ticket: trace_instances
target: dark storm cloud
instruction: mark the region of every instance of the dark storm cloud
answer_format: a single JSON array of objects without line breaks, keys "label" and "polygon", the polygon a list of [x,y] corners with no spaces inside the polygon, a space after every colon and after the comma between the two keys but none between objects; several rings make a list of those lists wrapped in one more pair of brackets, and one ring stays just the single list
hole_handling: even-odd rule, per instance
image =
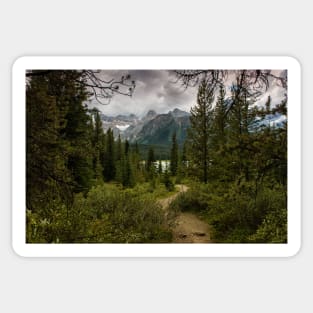
[{"label": "dark storm cloud", "polygon": [[[131,97],[116,94],[108,105],[101,105],[94,101],[90,105],[95,106],[106,115],[130,114],[132,113],[138,116],[144,115],[148,111],[152,109],[159,113],[165,113],[176,108],[187,111],[196,104],[197,87],[184,89],[179,82],[176,82],[176,77],[174,71],[162,70],[107,70],[102,72],[102,78],[108,80],[121,78],[124,75],[130,74],[132,80],[135,80],[136,86],[133,96]],[[284,98],[285,90],[274,83],[270,81],[270,87],[258,100],[255,104],[262,105],[266,102],[268,95],[272,95],[273,104],[277,104]],[[230,74],[226,83],[229,87],[234,79]],[[275,75],[286,75],[286,71],[276,71]],[[230,88],[226,87],[227,95],[230,96]]]},{"label": "dark storm cloud", "polygon": [[132,79],[136,81],[136,88],[132,97],[117,95],[114,96],[108,105],[99,105],[94,100],[90,106],[95,106],[104,113],[108,115],[125,114],[133,113],[140,116],[144,115],[147,111],[152,109],[159,113],[165,113],[175,108],[189,111],[191,106],[195,104],[196,88],[191,88],[184,90],[179,83],[175,83],[175,76],[172,71],[162,70],[120,70],[116,71],[102,71],[102,77],[107,80],[114,78],[117,79],[123,75],[130,74]]}]

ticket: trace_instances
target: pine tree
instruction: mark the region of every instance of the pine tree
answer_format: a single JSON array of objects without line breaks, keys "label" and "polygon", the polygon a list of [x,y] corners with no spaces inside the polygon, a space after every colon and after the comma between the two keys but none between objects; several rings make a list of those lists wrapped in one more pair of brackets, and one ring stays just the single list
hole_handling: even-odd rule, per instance
[{"label": "pine tree", "polygon": [[150,170],[153,170],[154,172],[154,164],[155,160],[154,151],[152,147],[150,147],[148,152],[148,156],[146,166],[147,171],[150,172]]},{"label": "pine tree", "polygon": [[115,178],[119,183],[123,184],[124,165],[124,155],[121,138],[119,133],[118,139],[116,143],[116,150],[115,157],[116,155],[115,164]]},{"label": "pine tree", "polygon": [[161,160],[159,160],[158,165],[158,174],[161,175],[163,171],[162,170],[162,164]]},{"label": "pine tree", "polygon": [[103,179],[103,167],[102,162],[104,151],[104,133],[100,116],[100,112],[96,109],[95,108],[90,111],[90,112],[93,119],[93,135],[91,139],[92,143],[93,151],[93,163],[94,177],[96,181],[97,182],[101,182]]},{"label": "pine tree", "polygon": [[136,172],[139,172],[140,168],[140,153],[137,141],[135,144],[135,147],[133,155],[133,160],[134,166],[136,170]]},{"label": "pine tree", "polygon": [[135,184],[132,167],[131,168],[131,163],[129,157],[129,155],[125,155],[123,163],[124,167],[123,168],[123,179],[122,183],[124,187],[133,187]]},{"label": "pine tree", "polygon": [[224,156],[225,156],[228,136],[228,117],[227,112],[228,108],[227,103],[225,99],[225,90],[223,85],[220,85],[218,97],[215,106],[213,110],[213,118],[210,131],[211,137],[210,145],[211,155],[211,177],[218,180],[223,181],[227,180],[228,172],[228,168],[227,170],[228,163]]},{"label": "pine tree", "polygon": [[99,111],[94,109],[93,111],[94,113],[94,136],[93,143],[96,150],[99,150],[100,142],[101,135],[103,134],[103,129]]},{"label": "pine tree", "polygon": [[187,142],[185,141],[183,145],[181,160],[183,164],[184,163],[187,161]]},{"label": "pine tree", "polygon": [[221,146],[225,144],[226,140],[227,117],[227,105],[225,101],[225,91],[224,86],[220,85],[219,93],[216,104],[213,114],[214,116],[212,125],[213,131],[214,145],[215,143],[217,149]]},{"label": "pine tree", "polygon": [[[253,128],[255,122],[256,110],[250,107],[254,99],[250,99],[243,88],[240,93],[237,90],[237,85],[232,85],[232,107],[229,112],[228,121],[229,125],[228,130],[228,153],[230,157],[230,163],[233,164],[232,169],[228,169],[230,173],[233,172],[233,177],[245,178],[247,181],[250,180],[251,173],[250,169],[252,160],[250,156],[254,149],[252,144],[253,138],[251,131]],[[237,84],[239,79],[237,77]]]},{"label": "pine tree", "polygon": [[138,143],[136,140],[135,147],[135,152],[139,157],[140,155]]},{"label": "pine tree", "polygon": [[187,158],[187,142],[186,140],[183,144],[182,150],[180,154],[179,161],[178,171],[182,177],[187,175],[187,167],[188,163]]},{"label": "pine tree", "polygon": [[72,175],[74,182],[74,192],[82,192],[87,193],[91,186],[93,177],[94,176],[93,161],[92,136],[93,130],[92,119],[87,113],[87,109],[82,103],[87,99],[87,95],[83,88],[68,86],[68,89],[65,89],[61,99],[68,105],[68,111],[65,117],[66,121],[66,125],[61,136],[67,140],[71,147],[69,152],[67,165]]},{"label": "pine tree", "polygon": [[[38,77],[34,77],[28,84],[26,92],[26,137],[27,141],[26,160],[26,165],[27,185],[26,196],[27,208],[36,211],[42,210],[46,203],[53,198],[68,198],[64,200],[70,201],[72,188],[70,173],[66,167],[67,158],[66,157],[69,145],[60,135],[64,125],[65,110],[63,111],[58,107],[56,96],[50,93],[50,80],[43,80]],[[64,190],[63,194],[59,194],[62,189]]]},{"label": "pine tree", "polygon": [[209,149],[210,129],[212,121],[212,105],[214,98],[213,92],[204,80],[200,84],[198,91],[197,98],[197,105],[191,108],[190,126],[188,135],[191,146],[193,152],[191,156],[192,162],[195,166],[196,174],[199,176],[200,180],[207,184],[208,180],[208,171],[210,159],[209,153]]},{"label": "pine tree", "polygon": [[104,161],[103,168],[103,174],[106,180],[106,181],[110,181],[114,179],[115,177],[116,172],[115,163],[115,159],[114,155],[115,155],[113,131],[109,128],[106,134],[106,148]]},{"label": "pine tree", "polygon": [[170,167],[171,175],[174,176],[177,174],[178,164],[178,146],[176,138],[176,132],[174,132],[172,138],[172,143],[170,159]]},{"label": "pine tree", "polygon": [[122,159],[123,151],[121,138],[119,133],[118,139],[116,145],[116,161],[120,161]]},{"label": "pine tree", "polygon": [[95,178],[97,183],[99,183],[103,182],[103,168],[101,164],[99,154],[96,156],[95,165],[95,170],[94,168],[95,174]]},{"label": "pine tree", "polygon": [[176,188],[175,187],[170,177],[170,175],[167,169],[166,169],[163,176],[163,182],[165,186],[168,191],[172,191]]},{"label": "pine tree", "polygon": [[128,140],[125,140],[125,145],[124,152],[125,150],[125,155],[128,155],[130,146],[129,147],[129,143]]}]

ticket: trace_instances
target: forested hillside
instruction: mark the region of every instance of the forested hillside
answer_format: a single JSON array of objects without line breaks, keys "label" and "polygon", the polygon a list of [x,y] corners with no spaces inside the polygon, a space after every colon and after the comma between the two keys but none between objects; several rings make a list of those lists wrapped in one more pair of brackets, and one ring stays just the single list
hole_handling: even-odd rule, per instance
[{"label": "forested hillside", "polygon": [[[114,138],[112,128],[104,131],[99,110],[87,106],[87,99],[94,98],[104,102],[118,93],[126,97],[133,94],[136,84],[129,75],[122,76],[120,80],[105,82],[94,71],[28,71],[26,85],[27,142],[26,169],[27,180],[26,201],[27,218],[26,241],[30,243],[167,243],[173,242],[173,228],[180,212],[190,212],[211,226],[213,242],[287,242],[287,98],[275,104],[270,95],[263,107],[255,105],[262,86],[266,91],[269,78],[280,80],[260,71],[235,71],[235,77],[229,89],[221,72],[191,72],[177,71],[177,79],[187,86],[192,82],[198,89],[188,124],[187,137],[184,142],[178,142],[176,130],[167,134],[171,142],[169,146],[132,144],[120,137]],[[172,127],[162,127],[152,120],[160,136]],[[160,203],[160,199],[175,195],[165,209]],[[175,185],[182,183],[188,187],[185,192],[176,193]],[[284,117],[279,124],[270,122],[273,116]],[[153,133],[155,139],[159,135]]]}]

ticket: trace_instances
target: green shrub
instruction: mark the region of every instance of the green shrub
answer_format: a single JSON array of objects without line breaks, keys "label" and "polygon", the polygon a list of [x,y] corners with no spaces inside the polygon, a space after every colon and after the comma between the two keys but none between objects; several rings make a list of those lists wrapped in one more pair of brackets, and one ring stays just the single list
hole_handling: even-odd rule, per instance
[{"label": "green shrub", "polygon": [[[111,242],[166,242],[170,241],[171,235],[165,224],[164,213],[153,197],[146,195],[139,194],[137,190],[121,190],[116,187],[110,190],[106,190],[106,186],[103,187],[92,190],[88,195],[86,202],[91,211],[96,219],[101,220],[105,215],[106,224],[107,238],[105,239]],[[96,224],[96,228],[100,225]]]},{"label": "green shrub", "polygon": [[255,234],[250,237],[250,240],[256,242],[261,242],[266,243],[264,242],[275,243],[287,243],[287,210],[281,208],[281,210],[267,214],[261,225],[258,228]]},{"label": "green shrub", "polygon": [[209,185],[201,184],[197,183],[190,187],[191,188],[187,191],[178,195],[176,199],[171,203],[170,207],[173,209],[178,209],[183,212],[185,211],[198,212],[208,211],[210,208],[212,199],[214,196],[210,190]]},{"label": "green shrub", "polygon": [[257,207],[259,211],[259,216],[261,211],[263,214],[262,219],[257,228],[255,233],[249,239],[254,242],[287,243],[287,200],[281,187],[277,186],[273,189],[267,189],[263,191],[259,198],[257,202]]},{"label": "green shrub", "polygon": [[171,204],[170,207],[173,212],[182,211],[192,211],[201,215],[212,227],[212,234],[215,242],[285,242],[287,237],[287,219],[286,200],[283,187],[277,186],[270,188],[263,185],[256,194],[254,182],[237,181],[236,182],[220,184],[216,183],[202,184],[196,183],[185,193],[180,194]]},{"label": "green shrub", "polygon": [[175,186],[171,178],[170,179],[170,175],[168,171],[166,170],[163,177],[163,182],[167,190],[170,192],[175,190]]},{"label": "green shrub", "polygon": [[27,212],[26,236],[29,243],[122,243],[171,242],[171,233],[167,225],[164,217],[164,213],[156,201],[155,196],[142,192],[147,186],[139,187],[136,189],[122,189],[121,187],[110,184],[104,184],[92,188],[85,198],[81,193],[75,196],[73,205],[68,207],[61,203],[50,204],[43,212],[49,211],[49,214],[43,214],[35,213],[29,210]]}]

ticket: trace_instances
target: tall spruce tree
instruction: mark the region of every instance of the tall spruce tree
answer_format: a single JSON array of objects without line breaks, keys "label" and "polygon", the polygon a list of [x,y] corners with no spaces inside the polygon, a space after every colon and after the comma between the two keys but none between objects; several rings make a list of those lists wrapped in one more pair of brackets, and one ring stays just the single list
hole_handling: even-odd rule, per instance
[{"label": "tall spruce tree", "polygon": [[159,160],[158,165],[158,174],[161,175],[163,171],[162,167],[162,163],[161,160]]},{"label": "tall spruce tree", "polygon": [[225,90],[223,85],[220,85],[218,99],[217,97],[216,105],[214,109],[214,119],[212,125],[213,129],[213,133],[214,143],[216,145],[216,149],[225,144],[226,140],[227,117],[227,105],[225,99]]},{"label": "tall spruce tree", "polygon": [[188,136],[188,140],[190,141],[192,150],[194,152],[190,156],[197,175],[199,176],[200,180],[206,183],[208,182],[209,164],[210,160],[209,149],[210,129],[212,121],[212,104],[214,100],[214,95],[212,90],[205,80],[203,80],[200,85],[198,89],[197,100],[197,105],[191,108],[190,126]]},{"label": "tall spruce tree", "polygon": [[178,164],[178,146],[176,136],[176,132],[174,132],[172,136],[172,144],[170,158],[170,171],[172,176],[174,176],[177,174]]},{"label": "tall spruce tree", "polygon": [[91,116],[87,114],[87,108],[82,104],[87,98],[87,94],[83,87],[73,86],[74,87],[65,89],[62,99],[68,106],[68,111],[65,117],[67,122],[62,134],[63,138],[67,140],[71,147],[68,156],[68,162],[67,166],[72,174],[75,186],[74,187],[74,192],[82,192],[86,193],[90,189],[94,175],[92,142],[93,128]]},{"label": "tall spruce tree", "polygon": [[106,181],[110,181],[114,179],[116,174],[115,159],[115,146],[114,142],[113,129],[109,128],[106,134],[106,147],[104,159],[103,170],[103,174],[106,180]]},{"label": "tall spruce tree", "polygon": [[152,169],[154,172],[154,164],[155,160],[154,151],[152,147],[150,147],[148,151],[148,156],[146,166],[147,171],[150,172]]},{"label": "tall spruce tree", "polygon": [[247,180],[250,180],[251,155],[251,151],[253,151],[252,140],[253,142],[253,135],[251,131],[255,122],[255,117],[256,111],[251,106],[254,100],[249,97],[245,89],[241,89],[239,93],[237,85],[240,81],[239,77],[237,77],[237,84],[232,86],[232,98],[231,96],[232,106],[228,118],[229,125],[228,134],[228,148],[230,156],[230,161],[233,165],[229,173],[233,172],[233,177],[243,177]]},{"label": "tall spruce tree", "polygon": [[[61,109],[58,105],[56,95],[51,93],[49,79],[43,80],[38,77],[34,77],[27,86],[26,95],[26,137],[27,141],[26,158],[26,174],[27,178],[26,195],[27,208],[36,211],[43,210],[49,200],[66,197],[69,201],[72,188],[70,173],[66,167],[67,159],[67,152],[69,149],[69,144],[62,138],[60,134],[65,125],[65,118],[66,108]],[[61,194],[62,188],[64,192]]]},{"label": "tall spruce tree", "polygon": [[118,139],[116,145],[116,161],[120,161],[122,159],[123,153],[122,143],[121,138],[119,133]]},{"label": "tall spruce tree", "polygon": [[218,97],[215,106],[213,110],[213,118],[210,132],[211,134],[211,141],[210,145],[212,165],[211,168],[211,173],[213,178],[223,181],[227,180],[228,173],[227,166],[227,161],[224,159],[228,136],[228,117],[227,113],[228,107],[228,102],[226,102],[225,97],[226,92],[224,86],[220,84]]}]

